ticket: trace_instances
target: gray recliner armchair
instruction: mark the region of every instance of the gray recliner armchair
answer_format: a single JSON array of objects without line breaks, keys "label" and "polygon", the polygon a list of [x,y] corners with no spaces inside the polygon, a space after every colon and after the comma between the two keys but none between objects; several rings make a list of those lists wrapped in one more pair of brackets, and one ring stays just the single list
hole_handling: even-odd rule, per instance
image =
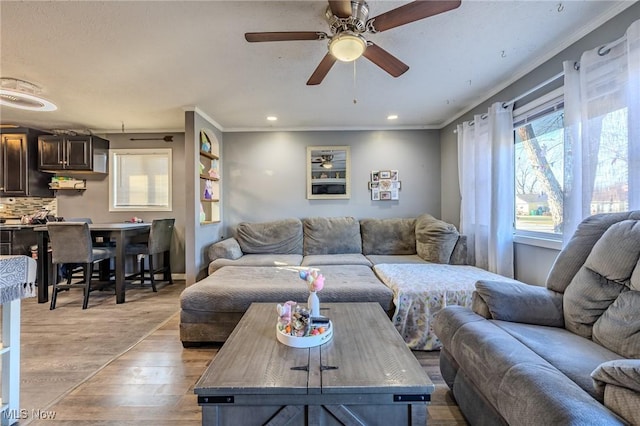
[{"label": "gray recliner armchair", "polygon": [[533,286],[522,283],[477,282],[471,309],[454,306],[446,308],[437,315],[434,328],[443,345],[440,357],[441,372],[461,410],[471,424],[550,425],[581,425],[640,424],[640,211],[594,215],[583,221],[565,248],[560,252],[548,276],[545,287]]}]

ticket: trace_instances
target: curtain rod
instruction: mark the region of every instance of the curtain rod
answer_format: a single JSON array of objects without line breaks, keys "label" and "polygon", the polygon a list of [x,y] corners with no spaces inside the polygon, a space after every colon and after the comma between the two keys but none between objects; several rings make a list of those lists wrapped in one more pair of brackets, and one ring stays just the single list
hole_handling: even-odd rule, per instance
[{"label": "curtain rod", "polygon": [[[560,72],[547,80],[535,86],[528,91],[502,104],[505,108],[509,105],[513,104],[519,100],[560,78],[564,76],[564,72]],[[603,56],[607,55],[611,49],[618,45],[627,40],[627,36],[623,36],[623,37],[602,46],[597,51],[598,55]],[[580,66],[579,62],[574,62],[574,69],[578,70]]]},{"label": "curtain rod", "polygon": [[502,106],[505,108],[510,105],[511,105],[545,86],[555,81],[560,78],[564,77],[564,70],[532,88],[509,101],[503,103]]},{"label": "curtain rod", "polygon": [[[564,71],[557,74],[537,85],[532,88],[524,93],[516,97],[509,101],[503,103],[502,106],[506,108],[509,105],[513,104],[518,101],[543,87],[564,76]],[[621,43],[626,41],[626,35],[614,41],[600,47],[597,52],[599,56],[604,56],[611,52],[610,50]],[[574,62],[574,67],[577,71],[580,66],[579,62]]]},{"label": "curtain rod", "polygon": [[599,48],[597,53],[601,56],[604,56],[608,54],[612,48],[626,41],[627,39],[626,35],[622,37]]},{"label": "curtain rod", "polygon": [[[525,92],[507,102],[503,102],[502,105],[504,108],[522,99],[540,89],[560,78],[564,77],[565,73],[563,71],[542,82]],[[626,35],[618,39],[600,47],[597,52],[600,56],[604,56],[608,54],[612,48],[627,40]],[[579,71],[580,68],[580,63],[576,61],[574,64],[574,68]],[[476,120],[472,120],[469,125],[474,125]],[[484,114],[480,117],[483,119],[488,115]],[[454,129],[453,133],[457,133],[457,129]]]}]

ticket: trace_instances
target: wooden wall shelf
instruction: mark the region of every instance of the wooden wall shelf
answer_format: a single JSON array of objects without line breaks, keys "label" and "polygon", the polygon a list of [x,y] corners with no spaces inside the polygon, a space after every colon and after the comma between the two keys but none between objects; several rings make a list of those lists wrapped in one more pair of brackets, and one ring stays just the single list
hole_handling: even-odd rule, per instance
[{"label": "wooden wall shelf", "polygon": [[211,159],[219,160],[218,159],[220,158],[216,155],[208,152],[202,151],[200,151],[200,155],[207,157]]},{"label": "wooden wall shelf", "polygon": [[208,176],[210,175],[200,174],[200,178],[202,179],[214,181],[219,181],[219,178],[212,177]]}]

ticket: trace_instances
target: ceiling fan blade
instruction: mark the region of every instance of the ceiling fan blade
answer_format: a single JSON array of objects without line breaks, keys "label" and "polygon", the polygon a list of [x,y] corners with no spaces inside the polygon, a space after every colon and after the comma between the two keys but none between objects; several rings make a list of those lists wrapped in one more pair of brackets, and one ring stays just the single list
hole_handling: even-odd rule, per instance
[{"label": "ceiling fan blade", "polygon": [[370,42],[368,42],[367,48],[362,55],[394,77],[398,77],[404,73],[410,68],[408,66],[385,50],[378,46]]},{"label": "ceiling fan blade", "polygon": [[335,57],[329,53],[327,53],[322,60],[309,79],[306,84],[309,85],[317,85],[321,83],[332,67],[336,61]]},{"label": "ceiling fan blade", "polygon": [[367,21],[367,26],[372,27],[372,32],[380,32],[445,12],[456,8],[460,6],[461,0],[444,1],[428,0],[417,0],[372,18]]},{"label": "ceiling fan blade", "polygon": [[340,18],[347,18],[351,16],[352,12],[351,1],[349,0],[329,0],[328,2],[332,13],[336,16]]},{"label": "ceiling fan blade", "polygon": [[327,39],[328,35],[325,32],[304,31],[300,32],[253,32],[245,33],[245,39],[249,42],[260,42],[283,41],[312,40],[320,40]]}]

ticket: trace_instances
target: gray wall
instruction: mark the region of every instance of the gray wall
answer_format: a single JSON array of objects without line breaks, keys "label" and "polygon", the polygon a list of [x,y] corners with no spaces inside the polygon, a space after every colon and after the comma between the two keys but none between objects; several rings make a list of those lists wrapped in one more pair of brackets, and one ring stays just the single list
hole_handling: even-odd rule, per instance
[{"label": "gray wall", "polygon": [[[291,217],[342,216],[386,218],[393,217],[412,217],[427,212],[439,218],[441,208],[440,179],[440,147],[438,130],[408,130],[404,131],[258,132],[226,133],[222,154],[224,167],[223,176],[223,187],[225,236],[230,236],[230,228],[242,221],[258,222]],[[351,198],[347,200],[306,200],[306,146],[349,145],[351,152]],[[372,201],[367,185],[371,170],[383,170],[398,169],[402,187],[398,201]]]},{"label": "gray wall", "polygon": [[[206,130],[208,134],[215,135],[218,140],[221,153],[223,148],[223,135],[212,122],[196,111],[186,111],[185,116],[185,154],[184,169],[185,173],[184,184],[185,201],[183,205],[186,213],[185,246],[186,269],[185,274],[186,284],[190,285],[197,281],[206,277],[209,260],[206,251],[210,244],[221,239],[222,233],[222,223],[200,224],[199,218],[200,204],[200,189],[199,170],[200,158],[199,153],[200,143],[199,134],[202,129]],[[225,164],[224,155],[221,155],[220,168],[224,174]],[[228,185],[223,178],[221,186]],[[224,193],[220,201],[224,202]]]},{"label": "gray wall", "polygon": [[[562,62],[566,60],[578,61],[583,52],[608,43],[622,37],[629,25],[640,18],[640,2],[633,5],[552,58],[525,76],[442,129],[440,134],[442,171],[442,219],[459,225],[460,197],[457,167],[457,136],[454,132],[457,124],[473,119],[474,114],[486,113],[488,108],[492,103],[500,101],[509,101],[562,71]],[[558,251],[539,247],[516,244],[516,278],[524,280],[532,284],[543,285]],[[548,85],[519,102],[515,106],[520,106],[562,85],[562,78],[554,84]],[[504,208],[513,208],[511,205]]]},{"label": "gray wall", "polygon": [[[128,220],[134,216],[140,217],[146,222],[151,222],[154,218],[176,218],[174,235],[172,243],[171,263],[173,273],[185,273],[185,240],[184,236],[185,224],[185,195],[181,185],[185,178],[184,167],[184,135],[180,133],[141,134],[118,133],[103,135],[110,143],[109,147],[113,149],[154,148],[171,148],[173,169],[172,180],[173,194],[172,198],[173,206],[173,211],[165,212],[110,212],[108,203],[109,199],[109,175],[82,175],[77,178],[87,178],[87,190],[82,192],[70,191],[57,191],[57,215],[65,218],[82,217],[90,217],[94,223],[121,222]],[[131,141],[130,138],[158,138],[160,141]],[[161,139],[166,135],[173,135],[173,142],[167,143]],[[65,176],[64,172],[58,175]]]}]

